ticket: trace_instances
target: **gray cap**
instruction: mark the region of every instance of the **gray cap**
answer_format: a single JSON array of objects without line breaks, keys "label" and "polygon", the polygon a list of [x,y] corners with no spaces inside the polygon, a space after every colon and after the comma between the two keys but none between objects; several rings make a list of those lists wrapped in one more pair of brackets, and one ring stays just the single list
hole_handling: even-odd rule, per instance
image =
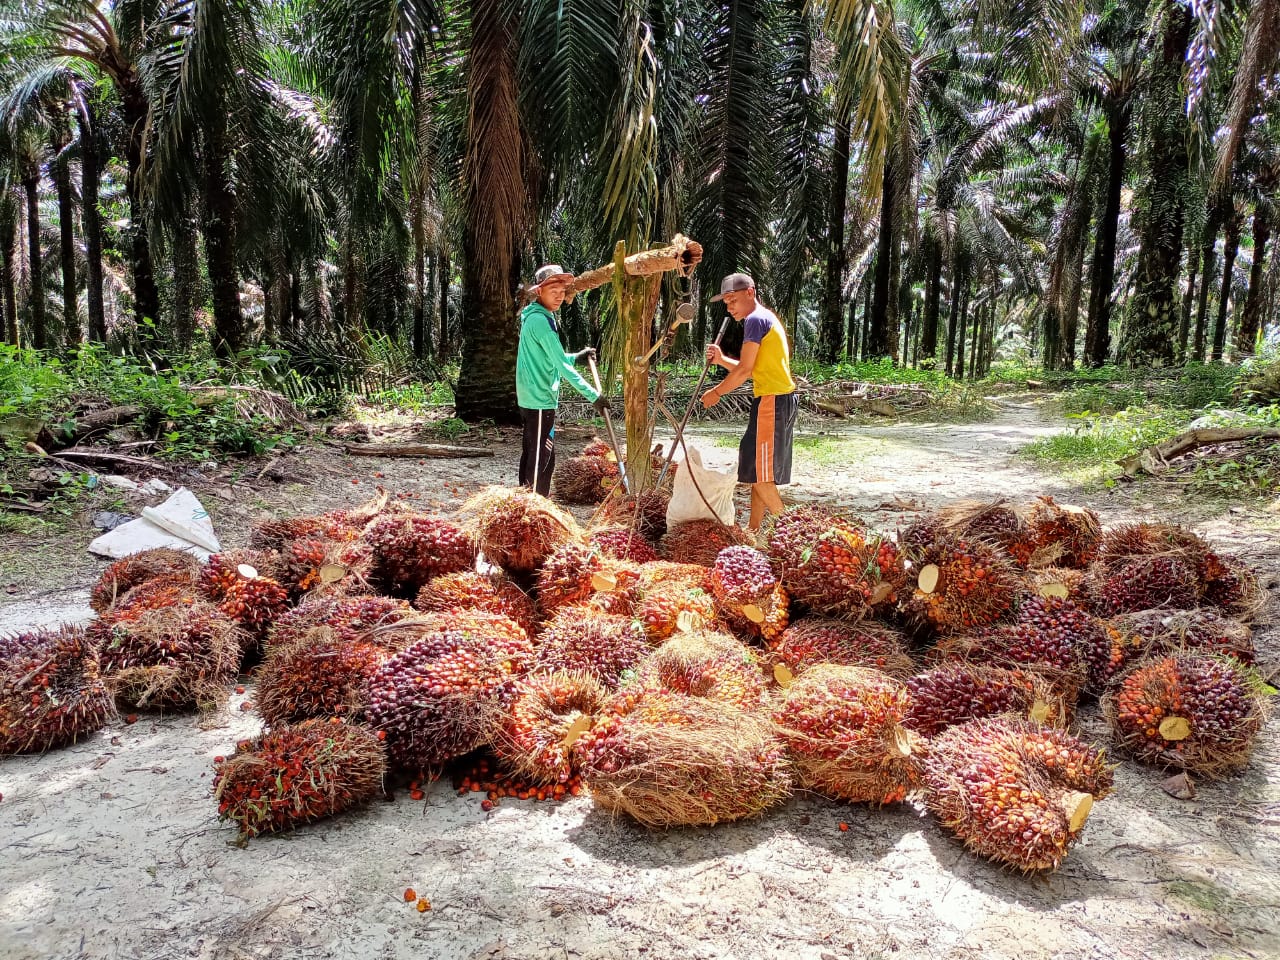
[{"label": "gray cap", "polygon": [[539,286],[548,281],[555,279],[562,279],[567,282],[573,280],[573,274],[567,271],[559,264],[546,264],[537,269],[534,275],[534,285]]},{"label": "gray cap", "polygon": [[711,302],[721,302],[727,294],[744,290],[753,289],[755,285],[752,277],[745,273],[734,273],[725,277],[722,282],[719,294],[710,298]]}]

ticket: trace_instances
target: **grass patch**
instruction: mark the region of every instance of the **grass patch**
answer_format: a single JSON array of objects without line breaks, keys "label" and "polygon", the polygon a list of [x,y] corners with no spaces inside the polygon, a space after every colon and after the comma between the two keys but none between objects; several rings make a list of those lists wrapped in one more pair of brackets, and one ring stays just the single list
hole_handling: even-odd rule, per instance
[{"label": "grass patch", "polygon": [[1065,468],[1066,472],[1080,483],[1112,482],[1122,471],[1117,462],[1135,454],[1144,448],[1173,436],[1185,428],[1192,418],[1186,411],[1151,410],[1139,407],[1108,415],[1083,414],[1073,417],[1075,424],[1069,432],[1058,433],[1032,441],[1019,451],[1020,455],[1032,460]]}]

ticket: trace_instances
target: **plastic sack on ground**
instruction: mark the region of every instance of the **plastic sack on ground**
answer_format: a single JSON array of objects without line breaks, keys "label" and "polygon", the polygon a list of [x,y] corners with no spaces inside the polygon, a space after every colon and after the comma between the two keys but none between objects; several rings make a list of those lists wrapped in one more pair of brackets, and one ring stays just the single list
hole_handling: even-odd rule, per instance
[{"label": "plastic sack on ground", "polygon": [[732,468],[723,472],[704,467],[698,448],[685,444],[686,457],[675,476],[673,493],[667,511],[667,526],[698,519],[717,519],[728,526],[735,522],[735,510],[733,498],[736,483],[736,469]]}]

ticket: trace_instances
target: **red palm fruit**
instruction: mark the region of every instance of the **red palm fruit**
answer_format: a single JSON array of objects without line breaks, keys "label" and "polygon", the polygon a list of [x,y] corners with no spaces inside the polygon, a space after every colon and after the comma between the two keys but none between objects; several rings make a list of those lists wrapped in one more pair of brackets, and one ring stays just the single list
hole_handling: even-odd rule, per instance
[{"label": "red palm fruit", "polygon": [[1000,550],[987,544],[942,536],[924,548],[912,549],[906,554],[915,583],[902,597],[902,608],[910,621],[945,634],[958,633],[990,626],[1010,617],[1025,588],[1022,578]]},{"label": "red palm fruit", "polygon": [[243,745],[235,754],[215,762],[213,789],[220,817],[234,822],[244,837],[286,829],[329,816],[370,801],[381,794],[386,765],[383,747],[373,732],[359,726],[313,721],[271,732]]},{"label": "red palm fruit", "polygon": [[105,623],[99,632],[102,673],[109,689],[120,704],[130,708],[158,710],[212,709],[224,700],[241,664],[243,631],[213,604],[201,602],[186,606],[174,606],[147,611],[134,618]]},{"label": "red palm fruit", "polygon": [[373,628],[388,623],[398,622],[412,615],[413,611],[405,601],[379,596],[355,596],[351,597],[322,597],[310,598],[278,619],[270,630],[270,648],[289,646],[302,638],[313,628],[322,627],[331,629],[337,639],[345,641],[355,640]]},{"label": "red palm fruit", "polygon": [[720,607],[735,613],[741,613],[744,606],[761,607],[778,584],[769,560],[764,554],[750,546],[734,546],[723,549],[714,562],[709,580],[711,591]]},{"label": "red palm fruit", "polygon": [[421,587],[433,577],[473,568],[476,560],[476,545],[473,537],[457,524],[443,517],[424,514],[401,514],[381,517],[370,524],[363,537],[373,549],[375,580],[391,593],[408,598],[414,596]]},{"label": "red palm fruit", "polygon": [[711,631],[676,634],[652,652],[638,668],[636,682],[643,687],[658,688],[683,695],[720,700],[748,710],[762,706],[768,698],[768,689],[760,661],[753,650],[731,637]]},{"label": "red palm fruit", "polygon": [[596,437],[587,443],[580,456],[587,457],[614,460],[614,453],[612,448],[608,442],[598,437]]},{"label": "red palm fruit", "polygon": [[1102,527],[1097,513],[1091,509],[1056,503],[1051,496],[1042,496],[1032,508],[1028,520],[1035,539],[1037,556],[1043,561],[1066,567],[1081,569],[1089,565],[1097,555],[1102,535]]},{"label": "red palm fruit", "polygon": [[666,516],[671,494],[664,490],[649,490],[636,495],[611,496],[602,505],[598,519],[604,523],[623,526],[636,531],[652,543],[658,543],[667,532]]},{"label": "red palm fruit", "polygon": [[562,607],[587,601],[598,591],[609,592],[617,587],[617,572],[621,567],[620,561],[615,560],[596,547],[577,542],[569,542],[560,546],[547,557],[538,572],[536,590],[538,609],[544,617],[549,617]]},{"label": "red palm fruit", "polygon": [[896,544],[889,540],[852,527],[836,527],[820,535],[803,556],[801,564],[784,572],[783,581],[793,601],[819,614],[857,618],[864,616],[872,609],[892,606],[908,579]]},{"label": "red palm fruit", "polygon": [[475,537],[486,559],[512,574],[522,575],[535,573],[557,548],[568,542],[582,542],[582,533],[574,517],[547,499],[526,488],[489,487],[469,499],[463,506],[461,512],[470,517]]},{"label": "red palm fruit", "polygon": [[746,643],[760,639],[768,644],[778,641],[790,622],[790,597],[780,583],[775,585],[772,590],[758,603],[742,612],[737,612],[717,603],[717,619],[722,627]]},{"label": "red palm fruit", "polygon": [[297,642],[288,646],[273,648],[257,672],[258,682],[255,700],[258,711],[270,726],[279,727],[309,719],[338,716],[359,721],[368,703],[367,694],[368,684],[374,673],[393,653],[386,646],[362,641],[340,639],[331,628],[313,627]]},{"label": "red palm fruit", "polygon": [[683,580],[666,580],[657,583],[640,593],[633,607],[634,616],[639,620],[652,643],[659,643],[679,632],[689,632],[702,629],[715,621],[715,607],[711,595],[701,586],[693,586]]},{"label": "red palm fruit", "polygon": [[594,801],[608,812],[624,813],[650,828],[712,824],[754,817],[784,800],[791,791],[791,772],[786,753],[765,718],[723,702],[649,689],[635,689],[614,699],[593,727],[574,743],[573,755]]},{"label": "red palm fruit", "polygon": [[1202,603],[1219,609],[1226,615],[1245,623],[1251,623],[1265,607],[1268,595],[1256,575],[1243,560],[1210,551],[1202,560],[1200,571],[1202,586]]},{"label": "red palm fruit", "polygon": [[822,535],[834,529],[862,530],[866,527],[861,521],[814,505],[803,505],[788,508],[781,514],[768,520],[763,537],[766,552],[781,580],[786,583],[793,569],[801,567],[813,546]]},{"label": "red palm fruit", "polygon": [[632,563],[645,563],[658,560],[658,554],[648,540],[638,533],[624,527],[606,527],[591,532],[588,536],[588,543],[609,556]]},{"label": "red palm fruit", "polygon": [[1062,731],[1042,728],[1025,721],[986,719],[966,722],[950,728],[931,741],[924,763],[925,804],[946,829],[983,857],[1027,871],[1055,870],[1082,832],[1094,801],[1109,794],[1113,781],[1103,753]]},{"label": "red palm fruit", "polygon": [[750,546],[755,544],[755,536],[748,531],[735,525],[726,525],[715,519],[706,518],[682,522],[670,527],[659,543],[659,555],[670,562],[711,567],[722,550],[731,546]]},{"label": "red palm fruit", "polygon": [[1167,768],[1181,769],[1206,778],[1218,778],[1247,765],[1255,740],[1265,721],[1264,700],[1244,668],[1229,658],[1190,653],[1142,662],[1117,682],[1102,704],[1116,742],[1140,761]]},{"label": "red palm fruit", "polygon": [[537,611],[533,600],[515,583],[504,576],[483,574],[473,571],[463,571],[431,579],[419,592],[414,602],[415,608],[431,614],[461,609],[475,609],[510,617],[532,634],[536,625]]},{"label": "red palm fruit", "polygon": [[1200,591],[1193,568],[1182,561],[1168,556],[1141,556],[1120,565],[1109,573],[1105,567],[1095,566],[1090,573],[1091,585],[1095,598],[1095,610],[1102,616],[1114,616],[1118,614],[1161,607],[1180,609],[1197,606]]},{"label": "red palm fruit", "polygon": [[496,729],[496,706],[510,690],[513,679],[524,673],[534,649],[520,627],[508,619],[474,612],[452,624],[441,618],[417,624],[411,621],[378,630],[418,638],[380,666],[369,683],[369,706],[366,713],[371,728],[385,732],[389,759],[396,768],[408,772],[422,772],[487,743]]},{"label": "red palm fruit", "polygon": [[571,753],[574,742],[588,729],[605,700],[605,689],[589,675],[566,673],[532,674],[517,681],[513,693],[502,703],[500,723],[493,744],[494,752],[502,763],[518,777],[535,785],[569,783],[577,771]]},{"label": "red palm fruit", "polygon": [[17,753],[42,752],[76,742],[96,732],[115,716],[113,701],[101,678],[98,652],[83,628],[66,625],[54,631],[38,630],[0,637],[0,756]]},{"label": "red palm fruit", "polygon": [[904,724],[926,737],[933,737],[950,727],[970,720],[1012,714],[1043,724],[1061,726],[1070,721],[1070,708],[1061,695],[1042,677],[1031,668],[1004,668],[958,661],[944,664],[905,680],[911,696],[911,705]]},{"label": "red palm fruit", "polygon": [[90,606],[97,614],[102,614],[133,588],[147,581],[163,576],[189,581],[198,575],[200,568],[200,561],[190,553],[168,548],[155,548],[137,553],[109,564],[90,592]]},{"label": "red palm fruit", "polygon": [[839,799],[879,804],[899,802],[920,784],[919,738],[903,725],[910,702],[906,686],[880,671],[822,663],[807,670],[787,687],[782,701],[773,714],[775,728],[792,757],[799,785]]},{"label": "red palm fruit", "polygon": [[824,663],[876,669],[901,680],[915,672],[916,666],[907,649],[907,639],[900,631],[868,621],[853,622],[824,618],[803,618],[789,625],[777,640],[768,644],[773,660],[797,676],[813,666]]},{"label": "red palm fruit", "polygon": [[630,617],[595,613],[576,608],[565,608],[550,620],[539,637],[534,659],[534,669],[543,673],[564,673],[589,676],[606,688],[614,690],[624,678],[629,678],[652,649],[642,627]]}]

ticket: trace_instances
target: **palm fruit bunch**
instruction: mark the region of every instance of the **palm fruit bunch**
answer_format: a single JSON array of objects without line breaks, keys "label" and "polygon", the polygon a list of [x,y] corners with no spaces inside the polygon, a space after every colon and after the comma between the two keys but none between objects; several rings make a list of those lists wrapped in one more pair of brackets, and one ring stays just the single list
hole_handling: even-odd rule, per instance
[{"label": "palm fruit bunch", "polygon": [[[633,614],[641,623],[650,641],[658,644],[679,632],[689,632],[701,629],[714,623],[716,613],[714,601],[708,589],[706,568],[696,565],[671,564],[653,564],[642,566],[639,581],[633,588]],[[689,573],[689,569],[700,571],[701,575]]]},{"label": "palm fruit bunch", "polygon": [[125,707],[155,710],[206,710],[217,706],[227,696],[228,686],[239,673],[244,645],[243,630],[215,605],[202,602],[190,605],[149,610],[134,618],[107,622],[97,631],[102,673],[116,701]]},{"label": "palm fruit bunch", "polygon": [[601,459],[606,459],[615,460],[615,455],[611,446],[607,441],[599,437],[595,437],[585,445],[580,456]]},{"label": "palm fruit bunch", "polygon": [[924,761],[925,805],[948,831],[981,856],[1028,872],[1056,869],[1082,832],[1094,801],[1106,797],[1112,786],[1112,775],[1103,752],[1060,730],[1040,727],[1030,722],[995,718],[970,721],[951,727],[931,741]]},{"label": "palm fruit bunch", "polygon": [[344,512],[333,512],[319,515],[308,515],[259,521],[251,529],[249,541],[250,547],[262,550],[281,550],[292,541],[313,538],[344,542],[356,539],[367,520],[354,519]]},{"label": "palm fruit bunch", "polygon": [[1211,551],[1209,544],[1190,530],[1173,524],[1157,523],[1121,524],[1106,531],[1100,540],[1096,561],[1112,571],[1139,556],[1172,556],[1196,568]]},{"label": "palm fruit bunch", "polygon": [[520,624],[530,635],[534,630],[537,618],[537,611],[533,600],[515,583],[505,576],[484,574],[469,570],[435,577],[421,588],[413,604],[416,608],[427,613],[438,613],[461,609],[475,609],[506,616]]},{"label": "palm fruit bunch", "polygon": [[652,649],[640,624],[628,616],[595,613],[577,608],[566,608],[557,613],[547,624],[539,636],[532,669],[542,673],[564,673],[588,676],[607,689],[615,689],[624,678],[629,678]]},{"label": "palm fruit bunch", "polygon": [[367,728],[339,722],[312,721],[274,731],[241,744],[230,758],[215,758],[213,789],[220,818],[234,822],[244,837],[285,829],[333,815],[380,796],[387,762],[379,738]]},{"label": "palm fruit bunch", "polygon": [[814,612],[830,616],[862,617],[871,609],[888,607],[895,603],[908,580],[897,545],[890,540],[853,527],[837,526],[820,535],[798,567],[791,567],[789,575],[784,575],[784,584],[791,598]]},{"label": "palm fruit bunch", "polygon": [[175,576],[184,580],[193,578],[199,574],[200,562],[193,555],[183,551],[167,548],[157,548],[143,551],[113,562],[105,570],[90,592],[90,606],[97,614],[102,614],[128,591],[144,582],[165,576]]},{"label": "palm fruit bunch", "polygon": [[340,638],[332,628],[312,627],[295,643],[284,646],[273,646],[257,674],[256,706],[270,727],[279,727],[309,719],[338,716],[359,721],[368,703],[367,696],[368,684],[376,670],[392,655],[393,649],[382,643]]},{"label": "palm fruit bunch", "polygon": [[731,546],[753,546],[756,538],[748,531],[735,525],[727,525],[713,518],[701,518],[679,523],[669,528],[659,543],[659,554],[670,562],[711,567],[722,550]]},{"label": "palm fruit bunch", "polygon": [[1116,742],[1143,763],[1184,770],[1208,778],[1219,777],[1247,765],[1254,742],[1265,721],[1264,701],[1258,684],[1241,665],[1227,657],[1190,653],[1143,661],[1118,680],[1102,704]]},{"label": "palm fruit bunch", "polygon": [[1246,623],[1251,623],[1266,605],[1267,593],[1255,574],[1244,561],[1211,551],[1202,560],[1200,567],[1202,593],[1201,602],[1219,609],[1229,616]]},{"label": "palm fruit bunch", "polygon": [[410,598],[433,577],[473,568],[476,560],[476,545],[474,540],[462,527],[443,517],[424,514],[394,514],[379,518],[371,524],[364,534],[373,551],[375,580],[393,595]]},{"label": "palm fruit bunch", "polygon": [[592,505],[601,503],[618,482],[619,469],[610,452],[609,457],[581,456],[566,459],[557,463],[553,479],[556,496],[562,502],[572,504],[587,504]]},{"label": "palm fruit bunch", "polygon": [[787,672],[797,676],[813,666],[824,663],[872,668],[899,679],[909,676],[915,672],[916,666],[907,649],[907,639],[900,631],[868,621],[852,622],[835,619],[810,617],[798,620],[788,626],[777,640],[767,643],[775,665],[775,674],[785,678]]},{"label": "palm fruit bunch", "polygon": [[378,626],[398,622],[412,615],[413,611],[405,601],[381,596],[353,596],[349,597],[323,597],[311,598],[284,614],[273,626],[270,633],[270,648],[289,646],[300,640],[312,629],[322,627],[330,629],[338,640],[352,641]]},{"label": "palm fruit bunch", "polygon": [[351,595],[356,592],[370,592],[374,569],[374,552],[370,544],[363,541],[337,540],[318,535],[288,540],[280,547],[277,565],[278,578],[289,590],[291,598],[296,602],[302,595],[321,596]]},{"label": "palm fruit bunch", "polygon": [[1007,668],[958,661],[947,663],[907,679],[906,683],[911,699],[904,725],[926,737],[934,737],[946,729],[966,721],[1010,714],[1052,726],[1064,726],[1070,721],[1070,706],[1058,691],[1032,668],[1015,667]]},{"label": "palm fruit bunch", "polygon": [[522,629],[507,618],[471,612],[469,622],[428,621],[421,623],[406,622],[384,629],[408,637],[418,637],[375,670],[368,687],[367,721],[373,728],[385,732],[389,759],[398,770],[421,772],[489,742],[497,715],[495,708],[532,659],[533,647]]},{"label": "palm fruit bunch", "polygon": [[502,703],[500,724],[494,736],[493,749],[500,761],[519,778],[536,785],[570,784],[576,772],[570,751],[578,738],[589,729],[606,696],[604,688],[590,675],[567,673],[532,674],[517,681],[513,693]]},{"label": "palm fruit bunch", "polygon": [[945,535],[934,540],[925,547],[913,549],[907,553],[916,582],[902,599],[902,608],[910,621],[943,634],[951,634],[987,627],[1007,618],[1012,612],[1026,585],[1000,549],[985,543],[954,538]]},{"label": "palm fruit bunch", "polygon": [[238,549],[220,552],[211,556],[199,574],[198,583],[199,592],[209,601],[219,603],[226,599],[232,587],[241,579],[250,574],[242,573],[240,567],[250,568],[254,577],[262,574],[276,580],[279,558],[275,552],[258,549]]},{"label": "palm fruit bunch", "polygon": [[227,589],[225,597],[218,605],[220,610],[244,628],[246,638],[260,637],[288,609],[289,595],[284,586],[274,579],[262,576],[249,575],[250,567],[242,565],[238,570],[240,575]]},{"label": "palm fruit bunch", "polygon": [[791,621],[790,597],[779,582],[755,609],[746,611],[751,615],[736,612],[717,604],[717,612],[719,625],[746,643],[760,639],[769,645],[779,640]]},{"label": "palm fruit bunch", "polygon": [[1189,652],[1226,655],[1248,666],[1255,661],[1256,651],[1251,629],[1238,621],[1224,616],[1212,608],[1197,608],[1188,610],[1159,609],[1123,614],[1106,621],[1113,640],[1107,678],[1108,682],[1126,667],[1144,657]]},{"label": "palm fruit bunch", "polygon": [[625,527],[606,527],[592,531],[588,536],[588,543],[613,558],[637,564],[650,562],[658,560],[658,555],[651,543],[638,533]]},{"label": "palm fruit bunch", "polygon": [[660,689],[688,696],[719,700],[748,710],[761,706],[768,699],[768,689],[760,662],[754,651],[732,637],[712,631],[700,631],[695,633],[677,634],[657,648],[642,662],[635,681],[643,687]]},{"label": "palm fruit bunch", "polygon": [[462,512],[471,516],[476,539],[486,559],[509,572],[518,575],[535,573],[556,549],[566,543],[582,541],[582,532],[573,516],[543,497],[526,488],[489,487],[469,499],[462,507]]},{"label": "palm fruit bunch", "polygon": [[949,534],[961,539],[985,541],[998,546],[1021,568],[1026,569],[1032,561],[1036,548],[1036,541],[1031,528],[1018,511],[1001,500],[990,502],[967,501],[942,508],[937,514],[942,525]]},{"label": "palm fruit bunch", "polygon": [[1092,594],[1094,608],[1100,616],[1109,617],[1119,614],[1162,607],[1180,609],[1197,606],[1200,590],[1193,566],[1171,555],[1139,556],[1110,568],[1097,564],[1090,572],[1088,588]]},{"label": "palm fruit bunch", "polygon": [[804,672],[786,687],[783,699],[773,713],[774,726],[792,757],[798,785],[833,797],[854,802],[882,804],[899,802],[920,785],[920,739],[903,725],[911,701],[904,684],[876,670],[832,664],[819,664]]},{"label": "palm fruit bunch", "polygon": [[757,623],[763,622],[766,608],[778,584],[769,560],[764,554],[750,546],[734,546],[723,549],[713,564],[709,581],[712,594],[720,611],[746,617]]},{"label": "palm fruit bunch", "polygon": [[594,801],[609,812],[624,813],[649,828],[713,824],[750,818],[783,801],[791,792],[791,773],[785,750],[764,718],[724,702],[653,690],[635,690],[629,695],[619,695],[591,729],[574,743],[573,755]]},{"label": "palm fruit bunch", "polygon": [[1111,647],[1111,636],[1101,622],[1070,601],[1052,597],[1034,596],[1023,603],[1013,624],[943,638],[930,653],[929,658],[934,664],[956,660],[1010,666],[1021,665],[1033,667],[1055,686],[1061,694],[1073,701],[1081,686],[1087,685],[1092,690],[1101,690]]},{"label": "palm fruit bunch", "polygon": [[[624,564],[610,557],[599,548],[575,541],[562,544],[547,557],[538,571],[535,591],[539,610],[544,617],[551,616],[562,607],[587,601],[598,591],[611,592],[618,588]],[[626,582],[630,579],[623,573],[621,580]]]},{"label": "palm fruit bunch", "polygon": [[1031,510],[1028,519],[1035,545],[1036,555],[1047,563],[1078,569],[1086,568],[1097,555],[1101,541],[1102,527],[1097,513],[1091,509],[1056,503],[1051,496],[1041,496]]},{"label": "palm fruit bunch", "polygon": [[17,753],[42,752],[76,742],[105,726],[115,715],[112,699],[100,674],[99,657],[94,645],[82,627],[65,626],[53,631],[37,630],[0,638],[0,756]]},{"label": "palm fruit bunch", "polygon": [[658,543],[667,532],[666,516],[670,500],[670,492],[656,489],[641,492],[637,495],[612,496],[605,501],[600,510],[598,519],[604,523],[624,526],[638,532],[651,543]]},{"label": "palm fruit bunch", "polygon": [[789,571],[802,565],[806,555],[818,538],[832,528],[863,529],[864,525],[859,521],[814,505],[802,505],[786,508],[782,514],[769,518],[764,535],[765,550],[775,567],[775,571],[783,582],[787,582]]},{"label": "palm fruit bunch", "polygon": [[102,621],[129,620],[152,610],[180,606],[190,606],[202,599],[196,579],[186,572],[164,574],[138,584],[119,597],[101,613]]}]

